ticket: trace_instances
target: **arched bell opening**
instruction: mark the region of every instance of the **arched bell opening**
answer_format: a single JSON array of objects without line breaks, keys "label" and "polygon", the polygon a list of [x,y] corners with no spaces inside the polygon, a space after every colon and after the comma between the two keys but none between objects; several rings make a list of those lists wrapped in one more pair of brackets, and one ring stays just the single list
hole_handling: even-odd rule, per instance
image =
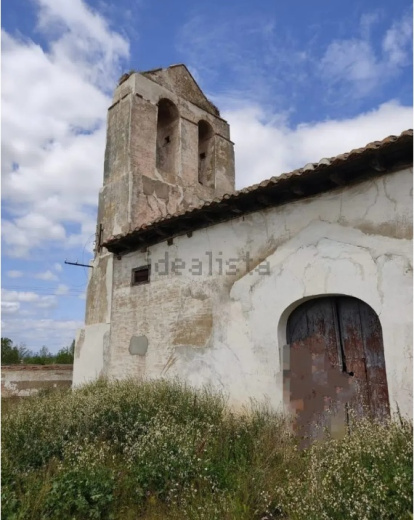
[{"label": "arched bell opening", "polygon": [[177,151],[179,139],[179,113],[177,108],[173,102],[168,99],[161,99],[158,104],[157,130],[156,151],[156,166],[158,170],[170,173],[176,173],[176,167]]},{"label": "arched bell opening", "polygon": [[198,124],[198,179],[199,183],[205,186],[214,187],[213,149],[213,140],[214,134],[212,126],[208,122],[201,120]]}]

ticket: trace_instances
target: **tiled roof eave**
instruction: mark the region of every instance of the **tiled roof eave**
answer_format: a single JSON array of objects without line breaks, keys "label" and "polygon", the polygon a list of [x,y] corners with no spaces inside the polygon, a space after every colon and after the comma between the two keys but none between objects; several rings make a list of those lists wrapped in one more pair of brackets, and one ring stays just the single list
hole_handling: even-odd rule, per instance
[{"label": "tiled roof eave", "polygon": [[367,178],[387,173],[405,165],[412,164],[413,148],[412,150],[413,130],[408,130],[397,136],[390,136],[382,141],[373,142],[362,148],[328,159],[323,159],[317,163],[311,163],[300,169],[271,178],[260,183],[227,195],[193,208],[159,218],[126,234],[112,237],[101,245],[116,254],[122,254],[160,242],[172,237],[182,235],[198,229],[236,218],[242,215],[306,198],[347,185],[362,181]]}]

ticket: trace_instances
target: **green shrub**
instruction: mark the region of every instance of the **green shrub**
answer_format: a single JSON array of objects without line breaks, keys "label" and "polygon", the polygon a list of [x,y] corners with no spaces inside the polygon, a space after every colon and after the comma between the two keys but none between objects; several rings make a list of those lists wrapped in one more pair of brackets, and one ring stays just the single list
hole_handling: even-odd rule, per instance
[{"label": "green shrub", "polygon": [[286,509],[289,510],[290,518],[314,520],[351,518],[372,520],[381,519],[410,519],[409,513],[412,508],[412,483],[413,477],[412,458],[412,423],[406,420],[390,421],[383,423],[353,417],[351,424],[351,433],[340,440],[328,439],[321,443],[315,443],[304,455],[304,473],[296,478],[290,474],[289,484],[282,491]]},{"label": "green shrub", "polygon": [[43,518],[66,518],[74,520],[101,519],[113,519],[115,514],[111,511],[114,498],[115,477],[110,468],[102,466],[85,467],[81,465],[70,468],[66,468],[58,474],[52,482],[49,492],[46,497],[43,509]]},{"label": "green shrub", "polygon": [[299,450],[284,417],[255,406],[243,413],[231,413],[223,397],[207,390],[197,391],[177,381],[162,381],[139,383],[133,381],[113,382],[99,381],[73,391],[63,391],[21,401],[4,412],[2,436],[2,509],[4,517],[13,520],[79,519],[150,520],[172,519],[243,520],[288,518],[294,520],[407,518],[412,506],[412,423],[403,420],[379,424],[365,420],[354,423],[351,435],[341,440],[328,439],[305,450]]}]

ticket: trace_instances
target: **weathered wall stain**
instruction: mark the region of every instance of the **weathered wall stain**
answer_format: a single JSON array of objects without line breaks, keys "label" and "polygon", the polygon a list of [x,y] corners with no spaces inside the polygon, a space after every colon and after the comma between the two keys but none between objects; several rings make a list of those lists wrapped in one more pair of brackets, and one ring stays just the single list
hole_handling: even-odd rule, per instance
[{"label": "weathered wall stain", "polygon": [[177,330],[172,335],[172,345],[188,345],[196,347],[201,347],[205,346],[209,339],[212,331],[213,323],[213,317],[211,312],[205,314],[197,315],[190,317],[183,318],[177,326]]},{"label": "weathered wall stain", "polygon": [[106,280],[108,267],[108,263],[113,261],[110,256],[106,255],[107,256],[100,257],[98,262],[96,262],[93,268],[94,270],[90,279],[87,292],[86,315],[85,320],[86,324],[105,323],[108,318],[108,299],[111,296],[108,292]]},{"label": "weathered wall stain", "polygon": [[412,240],[413,236],[413,230],[412,223],[408,219],[404,222],[385,222],[378,224],[367,222],[356,223],[353,227],[360,230],[364,233],[371,235],[380,235],[385,237],[409,240]]},{"label": "weathered wall stain", "polygon": [[47,390],[70,388],[72,384],[73,365],[9,365],[7,366],[2,366],[1,373],[1,381],[2,397],[8,398],[11,397],[25,397],[35,395],[41,390],[49,389]]},{"label": "weathered wall stain", "polygon": [[82,349],[84,344],[85,336],[85,331],[82,329],[80,332],[78,339],[76,342],[75,347],[74,356],[77,360],[78,359],[80,358]]}]

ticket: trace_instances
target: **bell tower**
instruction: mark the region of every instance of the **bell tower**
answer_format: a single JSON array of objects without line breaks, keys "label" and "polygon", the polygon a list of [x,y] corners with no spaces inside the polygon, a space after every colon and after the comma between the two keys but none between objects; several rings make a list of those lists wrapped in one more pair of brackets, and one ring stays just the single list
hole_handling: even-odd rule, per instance
[{"label": "bell tower", "polygon": [[104,183],[99,195],[98,227],[100,231],[98,245],[114,235],[123,234],[147,224],[157,219],[234,192],[234,153],[228,123],[221,118],[218,110],[204,95],[185,65],[174,65],[167,68],[123,75],[115,91],[113,101],[108,111],[107,132],[104,171]]},{"label": "bell tower", "polygon": [[123,75],[115,91],[112,103],[108,110],[103,184],[99,196],[95,257],[90,269],[86,301],[85,326],[77,332],[73,380],[75,386],[105,374],[110,348],[114,255],[100,246],[111,237],[128,233],[157,219],[234,192],[234,151],[227,122],[221,118],[218,110],[205,96],[186,67],[182,65],[174,65],[167,68]]}]

